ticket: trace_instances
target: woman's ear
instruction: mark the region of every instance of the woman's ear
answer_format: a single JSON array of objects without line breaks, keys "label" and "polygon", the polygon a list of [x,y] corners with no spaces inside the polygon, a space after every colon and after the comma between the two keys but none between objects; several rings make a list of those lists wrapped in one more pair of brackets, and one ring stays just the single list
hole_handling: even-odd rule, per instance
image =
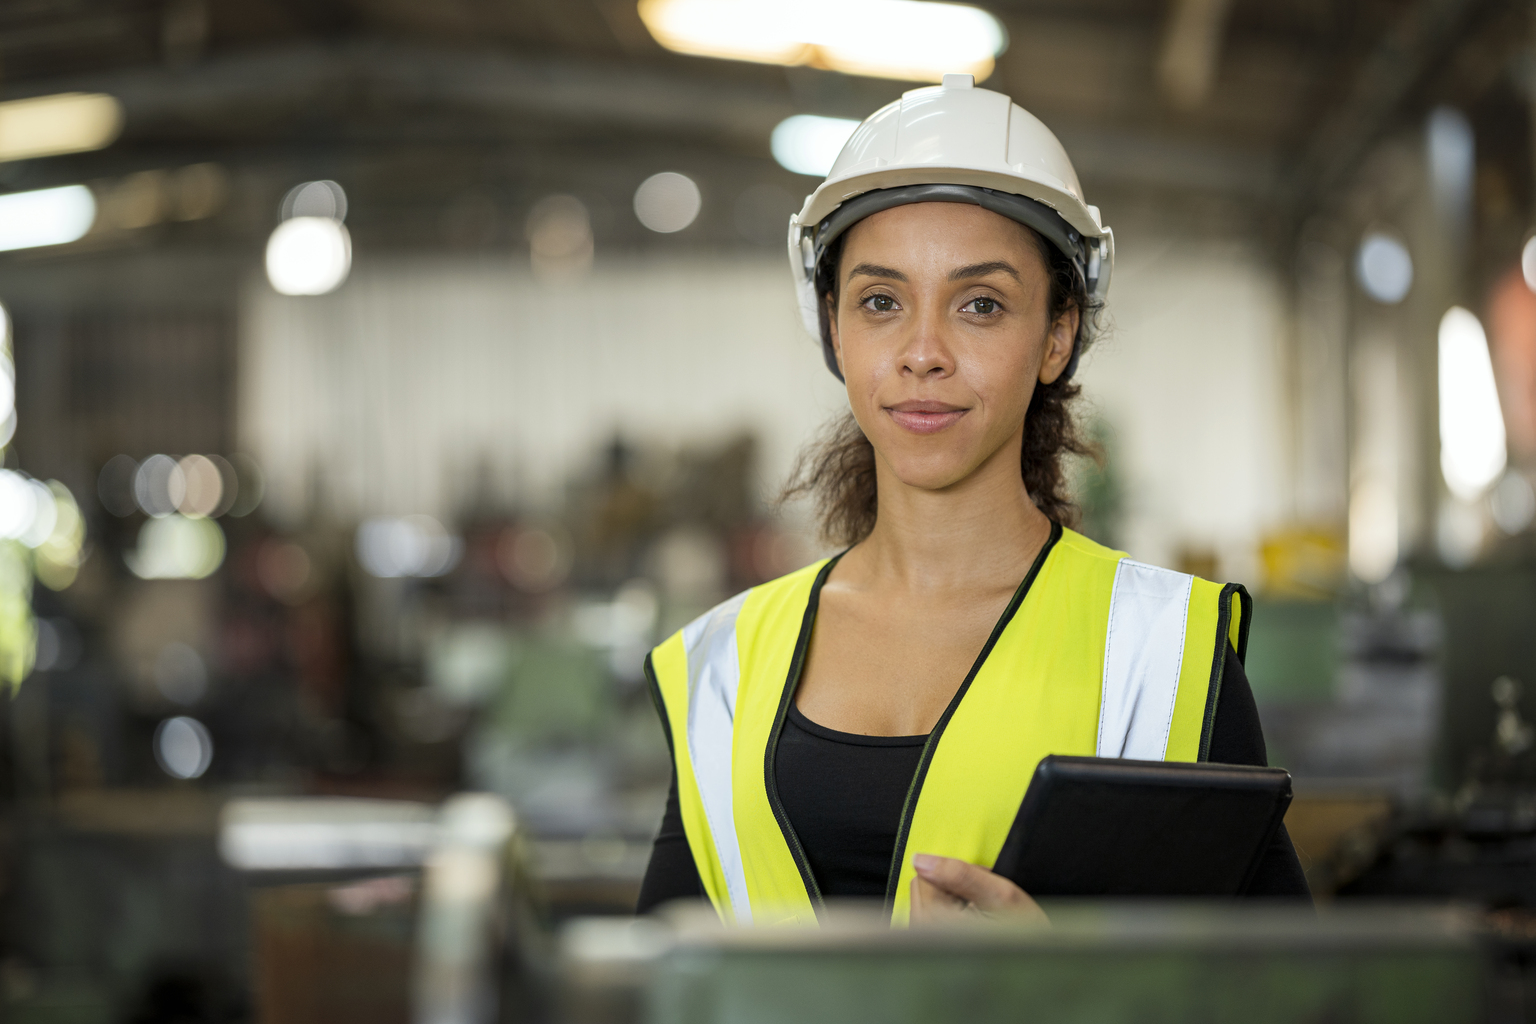
[{"label": "woman's ear", "polygon": [[1079,309],[1074,305],[1063,312],[1051,326],[1047,338],[1047,347],[1038,378],[1041,384],[1051,384],[1061,376],[1070,360],[1074,349],[1081,317]]},{"label": "woman's ear", "polygon": [[845,374],[836,313],[836,306],[834,298],[830,294],[823,297],[825,307],[827,328],[840,374]]}]

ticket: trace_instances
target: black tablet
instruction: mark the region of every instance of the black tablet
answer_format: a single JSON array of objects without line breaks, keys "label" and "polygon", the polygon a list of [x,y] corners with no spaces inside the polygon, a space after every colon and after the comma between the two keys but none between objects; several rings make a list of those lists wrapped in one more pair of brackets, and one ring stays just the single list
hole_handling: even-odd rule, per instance
[{"label": "black tablet", "polygon": [[1032,896],[1234,896],[1244,891],[1291,800],[1291,778],[1284,769],[1197,763],[1158,762],[1051,755],[1040,761],[993,870],[1011,879]]}]

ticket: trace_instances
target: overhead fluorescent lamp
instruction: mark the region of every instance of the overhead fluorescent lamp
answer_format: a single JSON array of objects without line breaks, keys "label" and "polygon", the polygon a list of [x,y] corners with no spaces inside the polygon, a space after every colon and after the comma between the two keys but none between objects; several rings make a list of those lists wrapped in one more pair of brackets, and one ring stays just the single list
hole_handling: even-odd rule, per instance
[{"label": "overhead fluorescent lamp", "polygon": [[671,50],[692,55],[786,65],[804,65],[866,76],[937,82],[947,73],[971,73],[980,81],[991,75],[996,57],[1007,47],[1007,35],[1001,24],[987,12],[973,6],[917,0],[639,0],[638,13],[657,42]]},{"label": "overhead fluorescent lamp", "polygon": [[96,204],[90,189],[83,185],[72,185],[46,189],[0,195],[0,251],[64,244],[79,239],[89,231],[95,219]]},{"label": "overhead fluorescent lamp", "polygon": [[771,151],[775,159],[782,167],[795,173],[820,177],[828,175],[837,157],[860,122],[850,119],[824,117],[813,115],[794,115],[784,120],[773,130],[770,141]]},{"label": "overhead fluorescent lamp", "polygon": [[123,114],[120,102],[108,94],[64,93],[0,103],[0,162],[95,150],[108,146],[116,139],[122,128]]}]

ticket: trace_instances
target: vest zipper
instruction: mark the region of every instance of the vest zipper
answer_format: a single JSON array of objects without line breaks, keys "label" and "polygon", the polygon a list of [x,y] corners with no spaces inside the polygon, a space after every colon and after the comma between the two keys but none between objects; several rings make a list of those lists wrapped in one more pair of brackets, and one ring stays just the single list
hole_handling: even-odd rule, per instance
[{"label": "vest zipper", "polygon": [[888,918],[892,914],[911,823],[926,774],[944,730],[994,646],[1022,604],[1047,557],[1062,535],[1062,527],[1053,520],[1050,536],[1006,607],[968,673],[927,739],[905,799],[893,851],[884,901],[884,912]]}]

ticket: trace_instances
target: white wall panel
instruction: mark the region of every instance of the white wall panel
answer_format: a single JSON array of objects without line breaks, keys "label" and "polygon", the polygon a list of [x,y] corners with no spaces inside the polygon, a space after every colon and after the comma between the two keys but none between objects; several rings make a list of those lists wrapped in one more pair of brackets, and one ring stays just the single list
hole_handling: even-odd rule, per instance
[{"label": "white wall panel", "polygon": [[1108,312],[1111,327],[1099,348],[1087,358],[1081,377],[1090,400],[1111,428],[1129,505],[1122,542],[1135,558],[1159,565],[1174,566],[1182,549],[1214,551],[1222,576],[1251,585],[1258,583],[1257,546],[1262,533],[1283,521],[1288,494],[1281,345],[1284,317],[1279,280],[1273,269],[1252,250],[1235,243],[1149,240],[1121,248],[1126,255],[1114,278]]},{"label": "white wall panel", "polygon": [[[343,520],[381,512],[451,515],[484,464],[493,493],[536,505],[557,500],[560,485],[616,432],[665,444],[702,444],[745,427],[762,438],[764,485],[781,482],[799,446],[844,404],[841,387],[824,369],[817,346],[799,328],[791,288],[780,259],[731,258],[601,263],[583,283],[557,288],[538,284],[510,261],[362,263],[341,291],[321,298],[284,298],[257,281],[246,290],[242,321],[241,438],[270,474],[271,512],[295,520],[316,500]],[[1114,281],[1110,334],[1085,363],[1082,378],[1091,401],[1112,426],[1129,504],[1124,543],[1140,560],[1171,566],[1182,548],[1217,550],[1226,574],[1254,583],[1253,554],[1262,531],[1280,520],[1285,494],[1280,358],[1281,304],[1275,275],[1254,253],[1241,247],[1149,242],[1130,247]]]},{"label": "white wall panel", "polygon": [[316,497],[329,512],[344,519],[378,513],[450,515],[483,464],[491,469],[492,492],[536,504],[557,500],[560,485],[616,433],[664,444],[705,443],[742,429],[753,429],[763,442],[763,474],[770,487],[783,477],[801,443],[843,405],[842,389],[824,368],[817,345],[800,329],[787,271],[777,258],[601,264],[579,285],[543,286],[510,261],[451,262],[442,260],[360,264],[339,292],[319,298],[282,298],[260,281],[245,289],[242,315],[240,433],[269,474],[271,512],[290,520],[302,515]]}]

